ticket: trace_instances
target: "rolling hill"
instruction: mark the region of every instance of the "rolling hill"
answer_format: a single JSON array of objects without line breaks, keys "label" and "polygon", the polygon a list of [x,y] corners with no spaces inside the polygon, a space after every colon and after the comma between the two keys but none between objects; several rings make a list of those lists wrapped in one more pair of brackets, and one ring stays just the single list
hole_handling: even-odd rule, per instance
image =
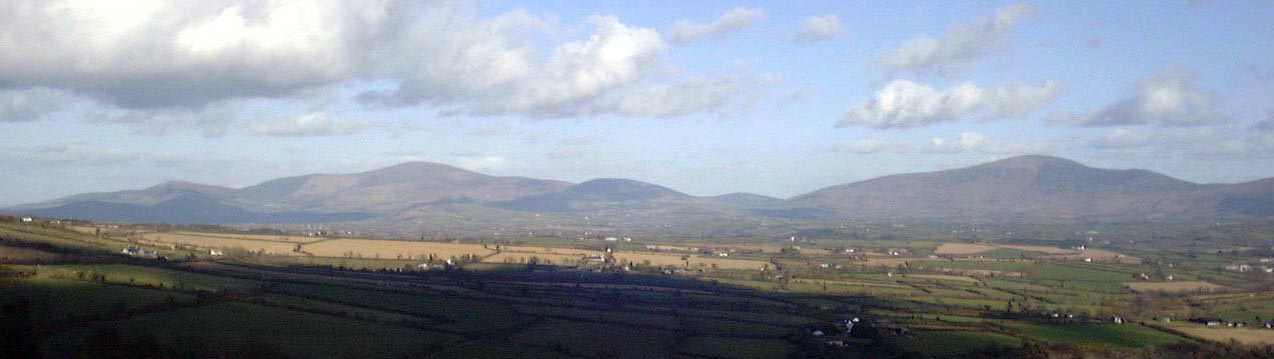
[{"label": "rolling hill", "polygon": [[629,228],[686,225],[706,234],[715,226],[739,228],[762,223],[817,224],[844,220],[983,221],[1035,223],[1080,222],[1109,222],[1251,220],[1274,220],[1274,178],[1237,184],[1196,184],[1146,170],[1093,168],[1061,157],[1019,156],[959,169],[895,175],[827,187],[785,200],[747,193],[734,193],[709,197],[692,196],[666,187],[628,179],[606,178],[577,183],[519,177],[491,176],[436,163],[412,162],[366,172],[347,174],[316,174],[276,179],[238,189],[183,182],[170,182],[140,190],[83,194],[5,210],[12,213],[130,222],[204,223],[278,223],[353,222],[366,227],[392,227],[407,231],[428,227],[499,229],[584,227]]}]

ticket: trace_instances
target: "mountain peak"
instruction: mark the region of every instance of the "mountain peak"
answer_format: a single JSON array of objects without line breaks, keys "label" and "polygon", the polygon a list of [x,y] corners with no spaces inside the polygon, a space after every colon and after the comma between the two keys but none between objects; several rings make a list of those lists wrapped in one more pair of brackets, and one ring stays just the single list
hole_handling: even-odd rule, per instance
[{"label": "mountain peak", "polygon": [[225,193],[234,190],[226,187],[196,183],[187,181],[173,180],[167,181],[147,188],[142,191],[167,192],[171,192],[175,191],[184,192],[193,192],[209,194]]},{"label": "mountain peak", "polygon": [[1020,155],[990,162],[973,167],[989,167],[1012,168],[1037,169],[1052,168],[1089,168],[1078,162],[1064,158],[1042,155]]}]

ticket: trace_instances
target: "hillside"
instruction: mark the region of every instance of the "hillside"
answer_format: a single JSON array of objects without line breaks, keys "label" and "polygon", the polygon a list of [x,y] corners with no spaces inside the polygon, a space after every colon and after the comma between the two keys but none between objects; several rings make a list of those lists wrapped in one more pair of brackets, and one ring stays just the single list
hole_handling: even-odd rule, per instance
[{"label": "hillside", "polygon": [[498,231],[553,228],[667,229],[676,226],[701,233],[776,225],[824,224],[848,219],[881,220],[985,221],[1033,223],[1080,222],[1107,222],[1253,220],[1274,220],[1274,178],[1237,184],[1196,184],[1146,170],[1093,168],[1070,160],[1044,156],[1019,156],[964,168],[922,173],[901,174],[832,186],[786,200],[747,193],[697,197],[655,184],[620,178],[596,179],[577,184],[521,177],[491,176],[436,163],[412,162],[376,170],[350,174],[316,174],[276,179],[239,189],[180,182],[170,182],[140,190],[85,194],[12,208],[8,212],[64,217],[133,222],[208,223],[299,223],[360,221],[359,226],[410,232],[434,227],[457,231]]},{"label": "hillside", "polygon": [[890,218],[954,220],[1040,221],[1044,222],[1086,220],[1111,221],[1132,221],[1174,219],[1201,219],[1215,216],[1216,203],[1183,201],[1189,197],[1200,197],[1225,186],[1200,185],[1145,170],[1120,170],[1092,168],[1066,159],[1042,156],[1020,156],[969,167],[942,171],[896,175],[824,188],[789,200],[789,205],[798,208],[815,208],[835,211],[845,216],[860,218]]}]

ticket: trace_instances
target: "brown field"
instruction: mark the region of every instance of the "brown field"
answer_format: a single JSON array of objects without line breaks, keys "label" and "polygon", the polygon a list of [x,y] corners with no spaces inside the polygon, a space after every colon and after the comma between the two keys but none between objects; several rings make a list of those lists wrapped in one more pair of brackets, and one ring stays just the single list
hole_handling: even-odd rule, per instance
[{"label": "brown field", "polygon": [[316,243],[304,245],[303,250],[316,256],[333,257],[345,257],[350,255],[354,257],[391,259],[400,258],[407,259],[412,258],[417,259],[433,255],[437,258],[457,257],[469,254],[480,256],[486,256],[494,253],[494,249],[487,249],[478,244],[466,244],[431,242],[379,240],[340,239],[335,239]]},{"label": "brown field", "polygon": [[1132,290],[1140,292],[1168,292],[1172,293],[1185,292],[1194,292],[1200,290],[1213,291],[1226,289],[1226,287],[1202,281],[1176,281],[1172,282],[1130,282],[1125,284]]},{"label": "brown field", "polygon": [[141,238],[147,241],[166,244],[180,244],[204,248],[231,249],[242,249],[254,252],[264,252],[268,254],[283,255],[303,255],[293,251],[296,246],[291,243],[212,237],[200,235],[169,233],[144,233]]},{"label": "brown field", "polygon": [[649,261],[650,265],[661,266],[685,267],[688,262],[690,268],[705,267],[715,267],[721,269],[742,269],[759,270],[768,266],[768,262],[752,260],[747,260],[731,259],[712,257],[705,257],[688,255],[688,260],[683,261],[681,255],[674,255],[650,253],[632,252],[617,252],[613,255],[622,263],[630,262],[640,264]]},{"label": "brown field", "polygon": [[1071,254],[1058,255],[1050,256],[1049,258],[1072,260],[1082,260],[1086,258],[1091,258],[1095,261],[1125,263],[1140,263],[1140,259],[1132,256],[1123,256],[1122,254],[1111,251],[1098,249],[1087,249],[1087,250]]},{"label": "brown field", "polygon": [[1003,248],[1020,250],[1024,251],[1039,252],[1049,254],[1073,254],[1078,252],[1076,250],[1045,246],[1021,245],[996,245],[996,247]]},{"label": "brown field", "polygon": [[764,253],[779,253],[784,246],[776,245],[758,244],[760,245],[724,245],[712,246],[718,248],[733,248],[738,250],[751,251],[758,251]]},{"label": "brown field", "polygon": [[963,255],[980,253],[993,250],[997,247],[990,245],[959,243],[944,243],[935,249],[935,254],[942,255]]},{"label": "brown field", "polygon": [[25,262],[56,261],[66,257],[60,254],[33,249],[17,247],[12,247],[0,245],[0,263],[13,262]]},{"label": "brown field", "polygon": [[515,263],[517,264],[526,263],[533,258],[537,258],[540,264],[571,265],[581,262],[586,257],[584,255],[538,253],[506,252],[502,252],[485,258],[481,262],[488,263]]},{"label": "brown field", "polygon": [[1023,245],[997,244],[978,244],[956,243],[945,243],[935,249],[935,253],[941,255],[964,255],[975,254],[989,251],[1000,248],[1042,253],[1054,255],[1077,254],[1076,250],[1045,246]]},{"label": "brown field", "polygon": [[1213,341],[1222,342],[1228,342],[1232,339],[1244,344],[1255,345],[1269,345],[1274,344],[1274,330],[1262,329],[1230,328],[1209,328],[1200,324],[1181,324],[1179,325],[1173,325],[1172,328],[1193,336]]}]

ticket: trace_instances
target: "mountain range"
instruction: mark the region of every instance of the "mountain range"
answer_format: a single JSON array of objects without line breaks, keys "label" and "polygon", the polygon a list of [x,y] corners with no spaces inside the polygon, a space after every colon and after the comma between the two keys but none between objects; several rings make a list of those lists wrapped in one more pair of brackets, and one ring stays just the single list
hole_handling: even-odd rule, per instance
[{"label": "mountain range", "polygon": [[776,224],[829,223],[846,220],[872,220],[1014,222],[1024,223],[1189,221],[1202,223],[1219,220],[1274,220],[1274,178],[1235,184],[1199,184],[1140,169],[1116,170],[1089,167],[1067,159],[1035,155],[1013,157],[969,167],[941,171],[895,175],[832,186],[787,199],[744,193],[705,197],[688,195],[670,188],[628,179],[606,178],[577,183],[519,177],[491,176],[436,163],[412,162],[355,174],[316,174],[275,179],[241,189],[184,182],[170,182],[139,190],[83,194],[2,210],[29,215],[125,222],[287,225],[305,223],[326,223],[409,232],[440,228],[453,231],[612,230],[648,230],[658,228],[674,231],[718,234]]}]

